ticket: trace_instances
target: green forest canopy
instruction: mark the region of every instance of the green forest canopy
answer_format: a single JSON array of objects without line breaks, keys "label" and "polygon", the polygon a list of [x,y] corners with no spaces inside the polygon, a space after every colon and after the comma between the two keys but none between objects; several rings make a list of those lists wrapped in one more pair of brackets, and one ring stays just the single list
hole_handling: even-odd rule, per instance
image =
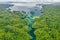
[{"label": "green forest canopy", "polygon": [[28,19],[23,20],[21,19],[25,17],[19,12],[11,12],[7,10],[3,10],[2,12],[0,8],[0,39],[1,40],[32,40],[32,37],[29,33],[31,30],[33,27],[35,29],[34,33],[36,37],[36,40],[60,40],[60,6],[48,6],[44,8],[41,10],[45,13],[42,14],[45,14],[39,17],[40,18],[36,18],[32,21],[34,21],[34,23],[32,27],[32,28],[30,27],[29,26],[30,23]]}]

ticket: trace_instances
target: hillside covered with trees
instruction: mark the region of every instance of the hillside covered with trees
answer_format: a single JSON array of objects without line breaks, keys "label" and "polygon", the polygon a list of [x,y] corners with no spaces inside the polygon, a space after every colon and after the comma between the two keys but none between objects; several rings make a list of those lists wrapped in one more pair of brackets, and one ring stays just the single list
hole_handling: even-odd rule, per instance
[{"label": "hillside covered with trees", "polygon": [[10,12],[9,10],[3,9],[0,8],[0,40],[32,40],[33,37],[28,33],[32,30],[32,28],[35,29],[34,34],[36,36],[36,40],[60,40],[60,6],[47,6],[42,9],[43,15],[39,16],[39,18],[37,18],[33,19],[34,25],[33,23],[32,27],[30,27],[30,21],[27,19],[23,19],[26,17],[20,12]]},{"label": "hillside covered with trees", "polygon": [[45,14],[39,17],[41,18],[36,18],[34,19],[35,25],[34,23],[33,28],[37,28],[36,29],[34,33],[36,36],[36,40],[60,40],[60,6],[48,6],[42,9],[42,10],[44,13]]}]

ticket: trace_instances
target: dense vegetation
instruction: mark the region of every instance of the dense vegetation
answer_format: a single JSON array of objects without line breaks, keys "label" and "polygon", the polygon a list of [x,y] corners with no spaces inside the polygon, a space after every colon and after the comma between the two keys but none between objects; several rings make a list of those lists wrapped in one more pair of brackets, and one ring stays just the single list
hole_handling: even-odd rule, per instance
[{"label": "dense vegetation", "polygon": [[33,38],[27,33],[32,29],[29,27],[28,28],[29,22],[27,19],[23,20],[22,19],[23,17],[21,13],[19,12],[12,12],[5,10],[1,11],[0,9],[0,40],[29,40]]},{"label": "dense vegetation", "polygon": [[34,19],[35,23],[33,26],[33,28],[37,28],[36,29],[34,33],[36,36],[36,40],[60,40],[60,6],[48,6],[42,9],[42,10],[44,13],[44,15],[43,15],[38,18],[36,18]]},{"label": "dense vegetation", "polygon": [[[36,40],[60,40],[60,6],[46,6],[46,7],[42,9],[43,15],[42,15],[38,18],[33,19],[34,23],[32,26],[32,28],[28,25],[30,25],[30,21],[27,19],[23,19],[27,16],[25,16],[20,12],[11,12],[8,10],[1,8],[0,9],[0,40],[32,40],[32,36],[28,33],[32,30],[33,27],[35,29],[34,33],[36,37]],[[33,13],[33,12],[32,11],[32,13]]]}]

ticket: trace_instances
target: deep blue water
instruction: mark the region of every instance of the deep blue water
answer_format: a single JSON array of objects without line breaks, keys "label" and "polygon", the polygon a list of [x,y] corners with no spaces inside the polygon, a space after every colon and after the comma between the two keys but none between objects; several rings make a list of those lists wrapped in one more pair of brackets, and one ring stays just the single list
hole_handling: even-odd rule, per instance
[{"label": "deep blue water", "polygon": [[33,27],[32,30],[28,33],[32,36],[32,40],[36,40],[36,37],[34,33],[35,29]]}]

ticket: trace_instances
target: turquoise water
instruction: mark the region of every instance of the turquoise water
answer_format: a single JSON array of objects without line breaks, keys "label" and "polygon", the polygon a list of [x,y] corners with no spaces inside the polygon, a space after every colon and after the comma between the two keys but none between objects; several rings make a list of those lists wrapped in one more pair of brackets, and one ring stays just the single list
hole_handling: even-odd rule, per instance
[{"label": "turquoise water", "polygon": [[28,33],[32,36],[32,40],[36,40],[36,36],[34,34],[35,29],[33,28],[32,27],[34,23],[33,21],[33,17],[28,17],[30,18],[26,17],[23,19],[21,20],[28,19],[30,23],[29,26],[32,30]]},{"label": "turquoise water", "polygon": [[[28,33],[32,36],[32,40],[36,40],[36,35],[35,37],[34,31],[37,29],[32,28],[32,27],[34,23],[33,18],[36,16],[31,16],[33,17],[27,17],[23,19],[28,19],[30,23],[29,28],[30,26],[32,30]],[[40,15],[37,16],[41,16],[41,11],[40,12],[39,11]]]},{"label": "turquoise water", "polygon": [[[37,29],[32,28],[32,27],[34,23],[33,19],[35,16],[29,18],[28,19],[30,22],[29,28],[30,27],[33,29],[28,33],[32,36],[32,40],[36,40],[36,35],[35,37],[34,31]],[[41,14],[39,15],[38,16],[38,17],[44,14],[40,11],[41,12],[37,11]],[[36,13],[36,15],[37,15],[37,14]]]},{"label": "turquoise water", "polygon": [[[31,13],[31,17],[29,13],[28,13],[26,16],[24,12],[25,17],[21,19],[23,20],[28,19],[30,23],[28,26],[31,27],[32,30],[28,33],[32,36],[32,40],[36,40],[36,36],[34,35],[34,31],[37,29],[32,28],[33,24],[34,24],[33,19],[33,17],[38,16],[42,15],[41,14],[41,11],[39,7],[31,7],[33,8],[24,7],[18,6],[20,7],[16,7],[15,10],[20,10],[18,11],[22,10],[28,12],[28,10],[33,11],[34,12],[33,16]],[[22,9],[21,10],[21,8],[22,8]]]},{"label": "turquoise water", "polygon": [[36,40],[36,37],[34,33],[35,29],[33,27],[32,30],[28,33],[32,36],[32,40]]},{"label": "turquoise water", "polygon": [[35,29],[33,28],[32,27],[34,23],[33,21],[33,17],[29,17],[31,18],[28,18],[30,22],[29,28],[30,27],[33,29],[28,33],[32,36],[32,40],[36,40],[36,36],[34,34]]}]

